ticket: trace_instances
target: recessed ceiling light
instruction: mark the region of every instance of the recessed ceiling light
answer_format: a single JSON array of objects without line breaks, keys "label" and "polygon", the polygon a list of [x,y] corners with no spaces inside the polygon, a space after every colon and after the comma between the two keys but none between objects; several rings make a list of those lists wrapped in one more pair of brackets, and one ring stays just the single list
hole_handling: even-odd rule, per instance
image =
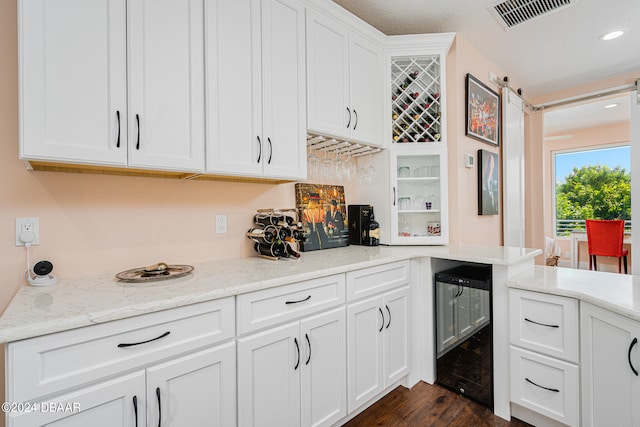
[{"label": "recessed ceiling light", "polygon": [[617,30],[605,34],[600,37],[601,40],[605,40],[606,41],[615,39],[623,35],[624,33],[625,32],[621,30]]},{"label": "recessed ceiling light", "polygon": [[610,104],[604,106],[605,109],[609,109],[617,107],[621,104],[619,103],[614,103]]}]

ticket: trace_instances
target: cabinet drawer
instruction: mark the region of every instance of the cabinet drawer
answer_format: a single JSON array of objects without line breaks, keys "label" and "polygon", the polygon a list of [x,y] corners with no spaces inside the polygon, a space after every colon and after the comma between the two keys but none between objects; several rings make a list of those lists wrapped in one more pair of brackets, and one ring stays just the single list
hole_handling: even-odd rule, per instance
[{"label": "cabinet drawer", "polygon": [[536,412],[571,426],[579,426],[579,373],[577,365],[569,363],[511,346],[511,401]]},{"label": "cabinet drawer", "polygon": [[7,347],[7,400],[14,402],[20,402],[73,387],[127,370],[147,365],[159,360],[177,355],[233,337],[235,332],[234,299],[230,297],[223,299],[153,313],[11,343]]},{"label": "cabinet drawer", "polygon": [[340,274],[270,289],[243,294],[237,297],[237,318],[239,335],[288,321],[337,306],[345,303],[345,275]]},{"label": "cabinet drawer", "polygon": [[365,297],[389,290],[409,283],[410,279],[410,265],[409,261],[403,261],[355,271],[347,273],[347,300],[350,302]]},{"label": "cabinet drawer", "polygon": [[515,345],[575,363],[578,363],[579,321],[578,301],[574,299],[534,292],[511,289],[509,293],[510,325],[510,342]]}]

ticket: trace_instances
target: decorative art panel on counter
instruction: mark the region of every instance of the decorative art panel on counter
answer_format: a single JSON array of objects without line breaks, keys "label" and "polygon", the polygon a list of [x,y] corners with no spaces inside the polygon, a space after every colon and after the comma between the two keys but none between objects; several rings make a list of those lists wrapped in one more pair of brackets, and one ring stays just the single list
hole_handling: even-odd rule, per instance
[{"label": "decorative art panel on counter", "polygon": [[309,251],[339,247],[348,246],[348,228],[344,190],[344,186],[298,183],[295,185],[296,197],[296,204],[304,235],[304,240],[301,245],[301,251]]}]

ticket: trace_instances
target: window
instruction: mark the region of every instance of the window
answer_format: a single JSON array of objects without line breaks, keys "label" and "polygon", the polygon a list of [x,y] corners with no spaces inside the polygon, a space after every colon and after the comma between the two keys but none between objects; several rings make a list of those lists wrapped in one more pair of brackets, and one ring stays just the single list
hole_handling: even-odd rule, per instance
[{"label": "window", "polygon": [[568,236],[572,230],[585,230],[585,219],[622,219],[626,221],[626,229],[630,231],[631,227],[631,187],[630,164],[630,145],[605,148],[575,151],[553,152],[553,159],[555,178],[555,228],[556,236]]}]

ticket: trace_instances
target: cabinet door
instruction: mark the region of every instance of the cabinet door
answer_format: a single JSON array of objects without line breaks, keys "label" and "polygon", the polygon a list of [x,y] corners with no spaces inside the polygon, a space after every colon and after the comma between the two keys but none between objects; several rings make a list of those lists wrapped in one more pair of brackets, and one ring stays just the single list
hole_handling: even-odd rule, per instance
[{"label": "cabinet door", "polygon": [[[59,427],[130,427],[146,425],[145,410],[145,375],[143,370],[128,375],[96,384],[69,394],[51,397],[44,403],[39,403],[38,410],[31,412],[11,412],[7,414],[7,427],[16,427],[54,426]],[[55,407],[49,406],[55,403]]]},{"label": "cabinet door", "polygon": [[125,0],[48,0],[19,1],[20,109],[20,158],[94,164],[125,165],[127,161],[126,54],[126,15]]},{"label": "cabinet door", "polygon": [[299,179],[306,179],[306,104],[305,37],[304,4],[298,0],[262,0],[262,79],[263,101],[263,159],[265,176],[276,178]]},{"label": "cabinet door", "polygon": [[300,341],[302,342],[301,391],[302,400],[301,405],[302,427],[311,426],[332,425],[346,415],[346,321],[344,308],[340,308],[301,321],[301,330]]},{"label": "cabinet door", "polygon": [[213,0],[205,2],[206,43],[205,52],[207,86],[206,91],[207,171],[231,175],[254,176],[262,176],[263,164],[262,118],[261,77],[261,46],[260,1],[250,0]]},{"label": "cabinet door", "polygon": [[305,361],[302,359],[301,344],[298,339],[300,323],[296,322],[247,337],[238,339],[238,425],[243,426],[277,426],[282,427],[300,425],[300,371]]},{"label": "cabinet door", "polygon": [[351,130],[351,139],[377,145],[382,145],[382,122],[383,118],[382,111],[382,54],[381,49],[352,33],[349,38],[350,68],[350,104],[352,112]]},{"label": "cabinet door", "polygon": [[383,331],[385,324],[382,308],[382,297],[375,297],[347,306],[347,343],[348,371],[348,409],[350,413],[379,393],[384,388],[384,381],[382,357]]},{"label": "cabinet door", "polygon": [[128,30],[129,42],[129,164],[143,168],[198,172],[204,170],[204,67],[203,0],[132,0],[128,2],[129,22]]},{"label": "cabinet door", "polygon": [[350,128],[351,107],[349,103],[349,43],[348,30],[332,20],[317,12],[309,10],[307,14],[307,61],[308,83],[307,87],[308,95],[308,128],[319,133],[334,135],[339,137],[350,138]]},{"label": "cabinet door", "polygon": [[582,407],[583,425],[601,427],[612,426],[623,427],[640,426],[640,377],[631,369],[640,370],[640,345],[637,341],[640,337],[640,323],[582,302],[580,308],[581,323]]},{"label": "cabinet door", "polygon": [[235,341],[227,344],[185,356],[147,369],[147,413],[148,425],[200,426],[207,427],[219,426],[223,427],[235,425],[236,418],[235,407],[236,366]]},{"label": "cabinet door", "polygon": [[409,329],[409,299],[410,291],[408,286],[383,295],[383,299],[385,318],[384,335],[384,365],[385,387],[390,385],[404,376],[409,372],[410,368],[409,354],[410,356],[409,343],[410,332]]}]

